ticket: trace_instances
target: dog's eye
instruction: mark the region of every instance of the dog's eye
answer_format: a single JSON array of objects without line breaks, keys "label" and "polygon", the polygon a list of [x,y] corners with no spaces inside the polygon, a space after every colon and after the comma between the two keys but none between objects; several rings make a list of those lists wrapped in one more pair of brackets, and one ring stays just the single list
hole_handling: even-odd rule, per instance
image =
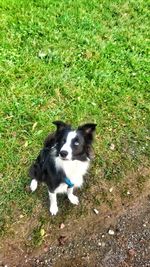
[{"label": "dog's eye", "polygon": [[78,146],[79,144],[78,140],[77,142],[76,140],[74,143],[75,146]]}]

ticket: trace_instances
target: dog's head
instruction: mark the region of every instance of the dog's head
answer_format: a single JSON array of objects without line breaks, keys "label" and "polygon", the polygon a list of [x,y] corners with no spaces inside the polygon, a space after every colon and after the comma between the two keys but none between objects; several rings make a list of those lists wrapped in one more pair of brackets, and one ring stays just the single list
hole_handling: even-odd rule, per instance
[{"label": "dog's head", "polygon": [[85,124],[80,126],[75,130],[72,129],[71,126],[63,122],[59,121],[56,121],[52,123],[55,124],[57,128],[56,133],[57,153],[58,156],[63,160],[76,160],[74,159],[81,160],[86,160],[88,156],[89,159],[90,157],[90,153],[91,145],[93,140],[93,136],[96,126],[96,124],[92,123]]}]

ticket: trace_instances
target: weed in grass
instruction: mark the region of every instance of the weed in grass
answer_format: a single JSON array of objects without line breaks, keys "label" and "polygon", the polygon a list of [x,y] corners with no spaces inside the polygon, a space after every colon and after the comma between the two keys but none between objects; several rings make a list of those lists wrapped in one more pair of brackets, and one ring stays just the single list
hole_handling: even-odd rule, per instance
[{"label": "weed in grass", "polygon": [[40,246],[43,242],[44,240],[44,236],[45,232],[43,227],[42,229],[42,226],[38,226],[34,228],[32,232],[32,233],[29,238],[31,242],[30,241],[30,245],[32,245],[34,247]]}]

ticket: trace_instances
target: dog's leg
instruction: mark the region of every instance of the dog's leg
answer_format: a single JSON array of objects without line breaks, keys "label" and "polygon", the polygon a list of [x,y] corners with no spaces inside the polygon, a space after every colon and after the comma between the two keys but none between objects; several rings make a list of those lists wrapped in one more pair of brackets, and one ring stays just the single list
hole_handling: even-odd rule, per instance
[{"label": "dog's leg", "polygon": [[73,194],[73,188],[68,188],[67,191],[68,198],[72,204],[78,205],[79,204],[79,200],[78,197]]},{"label": "dog's leg", "polygon": [[38,183],[36,179],[32,179],[30,186],[31,191],[33,192],[37,189]]},{"label": "dog's leg", "polygon": [[56,193],[52,193],[49,191],[48,190],[50,202],[50,212],[52,215],[56,215],[58,211],[57,200]]}]

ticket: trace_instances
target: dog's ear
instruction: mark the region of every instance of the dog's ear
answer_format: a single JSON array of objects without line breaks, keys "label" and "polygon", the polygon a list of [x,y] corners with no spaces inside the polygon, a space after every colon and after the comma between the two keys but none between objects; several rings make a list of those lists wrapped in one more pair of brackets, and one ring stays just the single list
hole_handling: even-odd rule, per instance
[{"label": "dog's ear", "polygon": [[54,121],[53,124],[56,125],[57,129],[57,131],[63,130],[65,128],[69,126],[69,125],[61,121]]},{"label": "dog's ear", "polygon": [[85,124],[78,127],[78,130],[83,131],[84,134],[86,135],[93,134],[94,130],[95,131],[97,124],[91,123],[87,123],[89,124]]},{"label": "dog's ear", "polygon": [[89,124],[85,124],[78,127],[78,130],[82,132],[88,145],[92,145],[91,144],[93,140],[93,135],[96,128],[96,124],[92,123],[87,123]]}]

